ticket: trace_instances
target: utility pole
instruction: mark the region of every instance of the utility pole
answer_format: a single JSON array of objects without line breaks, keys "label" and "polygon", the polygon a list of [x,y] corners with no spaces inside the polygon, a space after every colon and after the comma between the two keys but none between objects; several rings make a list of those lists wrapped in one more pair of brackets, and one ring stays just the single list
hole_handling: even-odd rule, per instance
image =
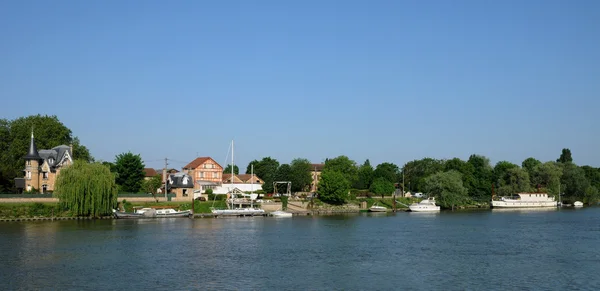
[{"label": "utility pole", "polygon": [[167,169],[168,163],[168,158],[165,158],[164,174],[165,196],[165,201],[167,201],[167,181],[168,181],[167,177],[168,173],[167,175],[168,167]]}]

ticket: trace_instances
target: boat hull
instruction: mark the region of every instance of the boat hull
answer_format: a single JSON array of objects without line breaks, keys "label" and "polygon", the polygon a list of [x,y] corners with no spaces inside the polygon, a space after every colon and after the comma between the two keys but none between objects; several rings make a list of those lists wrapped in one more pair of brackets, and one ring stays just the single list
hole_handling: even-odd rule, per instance
[{"label": "boat hull", "polygon": [[120,219],[139,218],[144,218],[144,214],[125,212],[121,212],[113,210],[113,215],[114,213],[115,218]]},{"label": "boat hull", "polygon": [[214,209],[210,211],[213,212],[211,213],[218,215],[261,215],[266,213],[263,209],[247,209],[249,210],[243,209],[224,209],[222,210]]},{"label": "boat hull", "polygon": [[190,216],[191,212],[190,210],[186,210],[184,211],[180,211],[176,213],[156,213],[155,217],[160,218],[179,217],[186,217]]},{"label": "boat hull", "polygon": [[417,207],[409,206],[409,210],[413,212],[439,212],[440,210],[440,206],[430,207]]},{"label": "boat hull", "polygon": [[555,201],[500,201],[491,201],[491,207],[494,208],[537,208],[554,207],[558,207],[558,203]]},{"label": "boat hull", "polygon": [[376,207],[374,208],[373,207],[369,208],[369,211],[372,212],[387,212],[387,209],[385,208],[380,208]]},{"label": "boat hull", "polygon": [[292,213],[281,211],[276,211],[271,213],[271,216],[276,217],[292,217],[293,215]]}]

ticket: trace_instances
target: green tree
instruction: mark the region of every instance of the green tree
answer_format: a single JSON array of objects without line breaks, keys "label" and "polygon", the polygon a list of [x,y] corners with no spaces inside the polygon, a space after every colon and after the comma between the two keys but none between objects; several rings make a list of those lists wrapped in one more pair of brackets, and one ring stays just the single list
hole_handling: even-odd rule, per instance
[{"label": "green tree", "polygon": [[458,172],[461,174],[463,185],[467,190],[468,194],[472,197],[475,196],[476,190],[475,185],[476,187],[476,180],[474,175],[475,169],[473,165],[469,163],[458,158],[455,158],[445,161],[444,166],[444,170],[445,172],[453,170]]},{"label": "green tree", "polygon": [[339,205],[343,204],[348,198],[348,195],[350,187],[350,183],[346,178],[344,174],[333,170],[324,170],[321,175],[318,186],[318,191],[319,199],[322,201],[330,204]]},{"label": "green tree", "polygon": [[289,178],[292,183],[292,191],[296,192],[301,191],[307,191],[309,188],[312,182],[311,168],[311,164],[309,160],[305,159],[297,158],[292,161],[290,165],[291,169],[290,177]]},{"label": "green tree", "polygon": [[56,116],[38,115],[25,116],[9,121],[5,119],[0,120],[0,175],[0,187],[14,190],[14,178],[19,177],[23,177],[23,171],[24,162],[23,157],[28,151],[32,129],[34,133],[36,145],[38,149],[49,149],[61,145],[73,145],[73,158],[89,161],[93,160],[87,148],[79,143],[79,139],[73,136],[71,130],[64,125]]},{"label": "green tree", "polygon": [[517,193],[526,192],[530,192],[530,181],[528,173],[524,169],[517,167],[508,168],[498,180],[498,194],[501,196],[510,196]]},{"label": "green tree", "polygon": [[600,168],[596,168],[589,166],[585,165],[587,166],[582,166],[581,168],[585,173],[586,178],[587,178],[591,185],[597,188],[600,188]]},{"label": "green tree", "polygon": [[109,168],[109,169],[112,173],[116,173],[117,171],[116,166],[115,164],[111,162],[104,161],[102,162],[101,163],[101,164]]},{"label": "green tree", "polygon": [[156,194],[157,189],[161,187],[162,185],[162,176],[159,174],[147,179],[143,180],[142,184],[141,191],[145,193],[149,193]]},{"label": "green tree", "polygon": [[489,200],[491,196],[491,192],[493,171],[489,160],[486,156],[472,154],[469,158],[467,162],[473,166],[474,183],[469,193],[470,197],[478,201],[482,201]]},{"label": "green tree", "polygon": [[585,175],[585,170],[572,163],[568,162],[562,164],[563,170],[563,174],[561,178],[561,183],[564,184],[566,189],[561,190],[566,196],[571,197],[575,199],[583,199],[586,188],[591,185],[590,184]]},{"label": "green tree", "polygon": [[463,186],[461,174],[454,170],[444,172],[439,172],[430,176],[425,179],[425,192],[431,196],[436,197],[437,202],[441,207],[454,209],[454,207],[464,204],[468,199],[467,189]]},{"label": "green tree", "polygon": [[97,217],[101,215],[106,215],[111,213],[112,209],[116,207],[117,203],[117,193],[114,174],[110,172],[108,168],[99,163],[89,163],[78,160],[72,165],[61,170],[61,174],[57,178],[55,188],[54,196],[58,198],[61,206],[71,211],[78,216],[92,216]]},{"label": "green tree", "polygon": [[385,162],[376,166],[375,171],[374,169],[373,175],[374,179],[381,178],[383,178],[388,181],[392,183],[396,183],[399,182],[400,178],[400,170],[398,166],[392,163]]},{"label": "green tree", "polygon": [[570,149],[566,148],[563,148],[560,156],[557,160],[557,162],[564,163],[572,163],[573,161]]},{"label": "green tree", "polygon": [[252,167],[253,165],[255,170],[256,168],[259,163],[259,161],[258,160],[255,160],[251,161],[248,165],[246,170],[246,174],[251,174],[252,172]]},{"label": "green tree", "polygon": [[[275,175],[275,181],[286,182],[288,182],[292,179],[290,179],[292,171],[291,170],[291,166],[288,164],[281,164],[278,168]],[[274,192],[279,193],[286,193],[287,191],[287,185],[283,184],[279,184],[278,186],[277,184],[277,189],[274,189]]]},{"label": "green tree", "polygon": [[589,205],[595,205],[598,201],[600,197],[599,192],[597,188],[593,186],[588,186],[585,191],[584,202],[585,203],[586,203]]},{"label": "green tree", "polygon": [[433,174],[443,171],[444,165],[444,161],[430,158],[423,158],[425,159],[411,161],[405,164],[402,170],[404,174],[404,179],[406,184],[408,184],[408,191],[412,191],[421,192],[425,191],[425,178]]},{"label": "green tree", "polygon": [[[227,174],[231,174],[231,164],[228,164],[230,165],[226,165],[228,166],[224,168],[223,173]],[[235,175],[238,175],[239,173],[239,167],[236,165],[234,165],[234,171]]]},{"label": "green tree", "polygon": [[531,178],[532,177],[533,177],[535,172],[537,168],[538,167],[542,165],[542,163],[538,160],[532,157],[529,157],[523,161],[521,167],[525,170],[527,171]]},{"label": "green tree", "polygon": [[547,162],[535,167],[533,175],[529,178],[531,179],[531,183],[535,188],[539,187],[543,188],[543,192],[546,192],[553,195],[557,195],[560,187],[560,180],[563,173],[563,169],[555,162]]},{"label": "green tree", "polygon": [[277,160],[270,157],[265,157],[259,161],[253,161],[248,165],[247,174],[250,169],[251,165],[254,165],[254,171],[255,175],[261,178],[264,182],[262,189],[267,193],[273,193],[274,189],[273,188],[273,183],[275,180],[275,175],[279,167],[279,163]]},{"label": "green tree", "polygon": [[144,164],[140,155],[136,155],[130,152],[122,153],[116,156],[116,160],[115,164],[117,173],[116,182],[120,187],[121,191],[130,193],[134,193],[138,192],[140,188],[145,176],[144,169]]},{"label": "green tree", "polygon": [[355,183],[358,178],[358,169],[355,162],[347,157],[342,155],[332,159],[327,159],[324,164],[323,171],[327,170],[334,171],[341,173],[351,185]]},{"label": "green tree", "polygon": [[499,181],[505,177],[505,175],[508,171],[509,170],[513,168],[518,168],[519,166],[510,162],[506,161],[501,161],[496,164],[496,165],[493,170],[493,179],[497,184],[498,182],[497,187],[500,187],[499,182]]},{"label": "green tree", "polygon": [[368,159],[359,167],[357,175],[358,176],[357,181],[354,186],[354,188],[359,189],[369,189],[373,181],[374,170],[370,163],[369,159]]},{"label": "green tree", "polygon": [[374,180],[370,187],[369,191],[374,194],[383,196],[384,195],[388,195],[392,194],[395,190],[394,184],[383,177],[379,177]]}]

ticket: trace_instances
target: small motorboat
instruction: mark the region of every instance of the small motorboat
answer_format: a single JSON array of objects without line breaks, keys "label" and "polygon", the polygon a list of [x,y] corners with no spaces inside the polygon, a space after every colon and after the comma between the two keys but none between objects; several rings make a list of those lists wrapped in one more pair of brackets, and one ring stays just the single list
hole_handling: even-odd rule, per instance
[{"label": "small motorboat", "polygon": [[417,203],[414,203],[409,206],[410,211],[415,212],[439,212],[441,207],[435,204],[435,200],[434,196],[429,198],[425,199]]},{"label": "small motorboat", "polygon": [[583,207],[583,202],[579,201],[575,201],[573,204],[574,207]]},{"label": "small motorboat", "polygon": [[114,216],[118,219],[131,218],[141,218],[145,217],[144,215],[140,213],[130,212],[123,212],[113,209],[112,211]]},{"label": "small motorboat", "polygon": [[387,208],[386,207],[377,205],[377,203],[373,204],[369,209],[370,212],[387,212]]},{"label": "small motorboat", "polygon": [[271,212],[271,216],[276,217],[292,217],[293,215],[292,213],[279,210],[273,212]]},{"label": "small motorboat", "polygon": [[160,208],[158,207],[154,208],[150,208],[144,207],[146,208],[137,209],[135,213],[140,214],[145,217],[155,217],[159,218],[166,217],[187,217],[191,214],[191,210],[177,211],[172,208]]}]

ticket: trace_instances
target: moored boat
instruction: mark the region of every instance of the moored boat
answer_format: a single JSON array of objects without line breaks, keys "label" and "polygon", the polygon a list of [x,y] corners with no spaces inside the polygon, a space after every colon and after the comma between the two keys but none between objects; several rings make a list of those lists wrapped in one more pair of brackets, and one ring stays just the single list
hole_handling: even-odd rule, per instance
[{"label": "moored boat", "polygon": [[292,213],[279,210],[273,212],[270,212],[271,216],[276,217],[292,217],[293,215]]},{"label": "moored boat", "polygon": [[128,218],[143,218],[144,216],[143,214],[132,212],[121,212],[114,209],[112,211],[114,216],[119,219]]},{"label": "moored boat", "polygon": [[440,206],[435,205],[435,200],[434,196],[429,198],[425,199],[417,203],[414,203],[409,206],[410,211],[415,212],[436,212],[440,211]]},{"label": "moored boat", "polygon": [[376,205],[376,203],[372,205],[369,209],[370,212],[387,212],[387,208],[383,206]]},{"label": "moored boat", "polygon": [[159,218],[168,217],[187,217],[191,214],[191,210],[188,210],[178,211],[172,208],[152,208],[144,207],[146,208],[137,209],[135,213],[147,217],[155,217]]},{"label": "moored boat", "polygon": [[500,197],[500,199],[492,200],[490,204],[492,208],[529,208],[552,207],[557,207],[558,203],[554,197],[549,197],[547,193],[517,193],[517,196],[505,197]]},{"label": "moored boat", "polygon": [[583,202],[579,201],[575,201],[573,204],[574,207],[583,207],[584,203],[583,205]]}]

